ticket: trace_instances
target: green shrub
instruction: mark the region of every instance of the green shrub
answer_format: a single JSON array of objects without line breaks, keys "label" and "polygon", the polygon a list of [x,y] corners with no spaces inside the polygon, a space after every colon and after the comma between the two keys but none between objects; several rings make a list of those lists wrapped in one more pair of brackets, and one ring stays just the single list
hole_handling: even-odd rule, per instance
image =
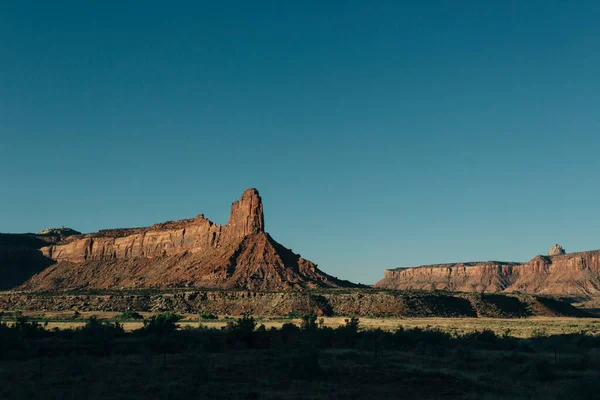
[{"label": "green shrub", "polygon": [[302,321],[300,327],[301,331],[314,331],[318,328],[316,320],[318,320],[317,319],[316,315],[310,314],[308,315],[303,315],[302,317]]},{"label": "green shrub", "polygon": [[344,327],[348,330],[355,333],[358,331],[359,323],[359,319],[356,317],[352,317],[348,319],[345,319],[345,325]]},{"label": "green shrub", "polygon": [[154,315],[148,319],[144,320],[144,326],[139,331],[149,334],[153,334],[162,335],[171,333],[177,330],[177,322],[183,318],[181,315],[170,312]]},{"label": "green shrub", "polygon": [[47,336],[48,332],[47,332],[42,325],[37,322],[32,321],[30,322],[28,318],[24,316],[18,316],[15,318],[15,322],[12,328],[16,331],[17,335],[23,338],[29,339],[33,339],[42,337]]},{"label": "green shrub", "polygon": [[218,318],[218,316],[214,314],[207,312],[205,312],[200,315],[200,317],[201,319],[206,320],[217,320]]},{"label": "green shrub", "polygon": [[117,322],[113,322],[106,320],[100,320],[93,316],[87,320],[85,325],[81,327],[76,329],[76,331],[85,337],[91,337],[99,339],[108,339],[123,335],[124,331],[123,326]]},{"label": "green shrub", "polygon": [[245,314],[234,323],[229,323],[228,326],[231,330],[243,334],[251,334],[255,330],[257,323],[253,317],[247,314]]},{"label": "green shrub", "polygon": [[126,311],[117,316],[116,319],[121,320],[140,320],[144,319],[143,315],[137,312],[133,311]]}]

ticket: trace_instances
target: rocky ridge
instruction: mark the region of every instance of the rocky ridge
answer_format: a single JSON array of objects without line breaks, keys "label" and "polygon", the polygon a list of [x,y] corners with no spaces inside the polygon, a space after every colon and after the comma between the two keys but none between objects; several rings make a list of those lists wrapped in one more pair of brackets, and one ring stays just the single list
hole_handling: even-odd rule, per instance
[{"label": "rocky ridge", "polygon": [[51,290],[76,289],[204,287],[209,288],[245,288],[255,290],[284,290],[323,287],[349,287],[356,286],[348,282],[339,280],[320,271],[315,264],[295,254],[275,241],[264,229],[263,203],[257,189],[247,189],[239,200],[232,204],[229,220],[226,225],[217,225],[201,215],[191,219],[167,222],[144,228],[102,230],[91,234],[69,236],[58,242],[41,248],[42,255],[57,262],[22,284],[22,290]]}]

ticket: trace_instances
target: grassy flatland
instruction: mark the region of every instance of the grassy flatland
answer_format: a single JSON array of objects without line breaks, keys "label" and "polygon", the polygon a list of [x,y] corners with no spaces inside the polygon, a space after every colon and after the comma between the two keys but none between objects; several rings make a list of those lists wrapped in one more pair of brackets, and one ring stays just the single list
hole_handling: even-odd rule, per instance
[{"label": "grassy flatland", "polygon": [[[498,334],[523,338],[564,334],[572,334],[585,333],[591,335],[600,335],[600,318],[595,318],[539,317],[500,319],[502,318],[370,318],[360,317],[360,330],[379,329],[390,331],[394,331],[401,327],[407,329],[418,328],[430,330],[437,329],[446,332],[461,334],[477,331],[490,330]],[[39,321],[48,321],[47,329],[57,328],[62,329],[76,328],[84,325],[87,318],[94,316],[100,319],[115,319],[122,313],[114,312],[81,312],[76,320],[72,311],[60,312],[23,312],[24,315]],[[220,316],[215,320],[203,320],[196,314],[184,314],[184,319],[179,322],[180,327],[198,327],[199,323],[207,327],[218,328],[226,326],[227,322],[236,318],[228,316]],[[259,325],[263,323],[268,330],[273,327],[279,328],[284,324],[290,322],[300,325],[301,319],[293,318],[266,316],[254,316]],[[345,324],[345,317],[323,317],[323,326],[327,327],[336,328]],[[140,320],[124,320],[123,324],[125,331],[132,331],[141,328],[144,323]],[[141,312],[146,319],[154,314]],[[10,317],[5,320],[10,321]]]},{"label": "grassy flatland", "polygon": [[[395,398],[422,399],[456,398],[465,399],[593,399],[600,389],[600,340],[598,320],[563,318],[492,319],[461,318],[365,319],[324,318],[322,322],[312,317],[303,318],[301,328],[293,325],[301,320],[278,317],[232,317],[205,315],[204,327],[199,327],[199,316],[190,313],[180,323],[185,328],[175,329],[179,316],[172,314],[146,315],[147,326],[133,332],[124,332],[120,324],[90,317],[92,313],[63,312],[34,317],[66,328],[85,323],[80,329],[49,331],[19,315],[4,315],[6,320],[13,316],[13,323],[0,323],[0,398],[21,399],[107,398],[134,399],[152,398],[165,399],[211,398],[222,399],[390,399]],[[134,314],[105,313],[96,316],[116,320],[140,318]],[[141,322],[125,321],[129,330],[141,326]],[[261,324],[282,329],[265,329]]]}]

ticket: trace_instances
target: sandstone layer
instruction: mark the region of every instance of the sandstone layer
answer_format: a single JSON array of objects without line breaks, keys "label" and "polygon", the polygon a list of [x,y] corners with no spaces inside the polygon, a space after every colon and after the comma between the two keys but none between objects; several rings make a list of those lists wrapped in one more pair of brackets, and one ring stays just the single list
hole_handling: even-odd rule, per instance
[{"label": "sandstone layer", "polygon": [[411,268],[399,268],[385,271],[384,277],[374,287],[390,289],[411,289],[489,292],[531,293],[582,296],[592,296],[600,294],[600,250],[583,252],[550,256],[537,256],[525,263],[499,262],[495,261],[429,265]]},{"label": "sandstone layer", "polygon": [[275,241],[264,229],[263,203],[257,189],[247,189],[239,200],[232,204],[229,220],[226,225],[217,225],[201,215],[191,219],[167,222],[143,228],[103,230],[91,234],[71,236],[55,244],[41,248],[42,255],[57,262],[29,280],[20,288],[24,290],[50,290],[75,289],[204,287],[209,288],[245,288],[255,290],[282,290],[321,287],[335,287],[356,286],[348,282],[339,280],[320,271],[315,264],[295,254]]}]

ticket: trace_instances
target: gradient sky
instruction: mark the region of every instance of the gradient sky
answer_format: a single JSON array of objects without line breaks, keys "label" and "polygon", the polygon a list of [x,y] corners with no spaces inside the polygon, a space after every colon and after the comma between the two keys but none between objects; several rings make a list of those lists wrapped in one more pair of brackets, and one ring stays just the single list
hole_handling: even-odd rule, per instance
[{"label": "gradient sky", "polygon": [[600,22],[599,1],[501,1],[301,1],[139,2],[121,1],[1,1],[0,6],[0,232],[25,232],[63,225],[87,232],[105,228],[139,226],[203,214],[217,223],[226,223],[230,205],[248,187],[258,188],[264,200],[266,229],[278,240],[332,275],[364,283],[375,283],[387,268],[442,262],[477,260],[527,260],[560,242],[568,252],[600,248]]}]

